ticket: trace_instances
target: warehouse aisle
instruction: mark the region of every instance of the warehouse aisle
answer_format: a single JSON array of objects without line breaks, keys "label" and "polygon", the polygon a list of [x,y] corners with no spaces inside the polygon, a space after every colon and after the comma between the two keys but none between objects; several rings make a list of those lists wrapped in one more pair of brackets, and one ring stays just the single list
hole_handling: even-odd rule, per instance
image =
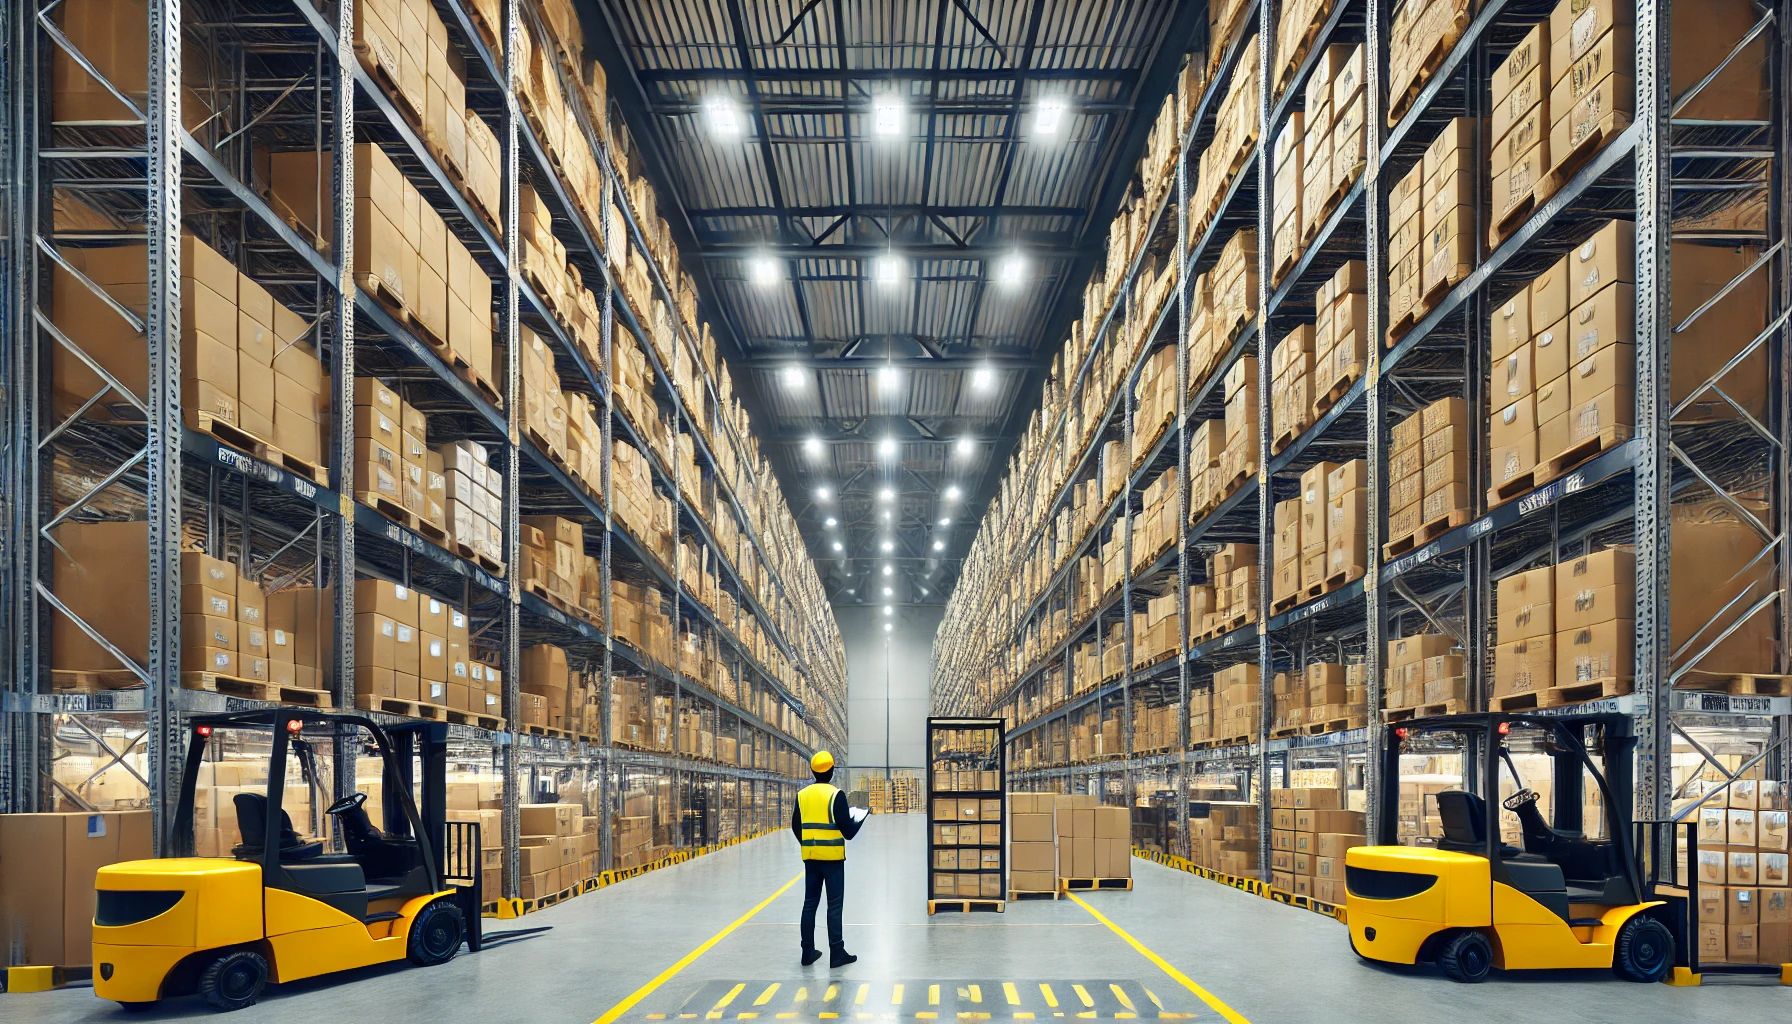
[{"label": "warehouse aisle", "polygon": [[[1598,973],[1493,981],[1478,987],[1458,986],[1429,971],[1397,973],[1357,963],[1339,927],[1316,916],[1135,859],[1136,890],[1089,895],[1085,903],[1132,937],[1135,947],[1075,900],[1013,903],[1005,914],[927,916],[922,891],[924,821],[919,814],[872,818],[849,853],[848,945],[861,961],[841,971],[799,967],[796,932],[801,896],[794,845],[778,837],[756,841],[591,894],[517,921],[490,922],[492,946],[436,969],[384,968],[280,987],[232,1021],[278,1024],[383,1019],[459,1024],[525,1019],[534,1024],[653,1024],[686,1020],[1041,1020],[1055,1017],[1272,1022],[1434,1022],[1444,1007],[1453,1018],[1645,1023],[1764,1019],[1788,1006],[1783,987],[1707,987],[1701,991],[1628,985]],[[11,1024],[54,1024],[126,1018],[83,988],[38,995],[0,996],[0,1015]],[[203,1005],[189,998],[132,1019],[215,1019]],[[1215,1001],[1211,1004],[1168,972],[1177,970]],[[617,1006],[658,979],[660,983],[623,1010]],[[692,955],[732,923],[734,929],[696,957]]]}]

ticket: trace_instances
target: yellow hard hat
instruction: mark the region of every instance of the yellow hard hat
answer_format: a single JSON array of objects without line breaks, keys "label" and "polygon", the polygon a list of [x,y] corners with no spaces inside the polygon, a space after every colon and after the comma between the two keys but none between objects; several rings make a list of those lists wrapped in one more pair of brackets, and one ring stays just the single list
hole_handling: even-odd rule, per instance
[{"label": "yellow hard hat", "polygon": [[815,753],[810,760],[811,770],[816,773],[824,773],[831,770],[834,766],[834,758],[828,751],[822,750]]}]

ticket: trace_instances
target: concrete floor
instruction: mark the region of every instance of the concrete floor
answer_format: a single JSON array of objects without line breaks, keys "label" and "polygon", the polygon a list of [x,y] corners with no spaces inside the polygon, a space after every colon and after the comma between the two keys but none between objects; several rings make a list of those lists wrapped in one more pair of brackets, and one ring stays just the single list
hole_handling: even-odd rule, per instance
[{"label": "concrete floor", "polygon": [[[1432,1022],[1441,1019],[1654,1024],[1784,1019],[1792,1010],[1792,991],[1775,985],[1709,983],[1699,990],[1625,984],[1602,972],[1552,972],[1547,976],[1499,976],[1480,986],[1457,986],[1427,969],[1394,971],[1366,966],[1349,950],[1342,927],[1317,916],[1135,859],[1135,891],[1091,894],[1086,901],[1207,994],[1210,1004],[1071,900],[1011,904],[1005,914],[927,916],[923,894],[924,824],[919,815],[873,818],[849,850],[846,944],[861,960],[843,971],[799,967],[796,931],[802,886],[794,885],[615,1019],[617,1024],[766,1018],[796,1021],[919,1019],[991,1019],[1192,1015],[1192,1019],[1267,1022]],[[418,1021],[465,1024],[524,1019],[534,1024],[592,1024],[800,873],[793,841],[773,836],[632,880],[515,921],[488,921],[488,949],[435,968],[385,967],[278,987],[231,1019],[243,1022]],[[80,987],[45,994],[0,995],[0,1019],[12,1024],[54,1024],[128,1018]],[[205,1005],[187,998],[127,1019],[207,1019]]]}]

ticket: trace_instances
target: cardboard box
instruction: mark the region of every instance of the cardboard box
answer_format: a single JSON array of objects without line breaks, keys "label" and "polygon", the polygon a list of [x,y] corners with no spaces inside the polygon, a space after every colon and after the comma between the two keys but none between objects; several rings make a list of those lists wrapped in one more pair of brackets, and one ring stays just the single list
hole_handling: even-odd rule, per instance
[{"label": "cardboard box", "polygon": [[99,813],[19,814],[0,815],[0,920],[6,921],[13,964],[35,966],[85,966],[91,963],[92,923],[95,911],[96,875],[104,865],[152,857],[150,811],[116,811]]}]

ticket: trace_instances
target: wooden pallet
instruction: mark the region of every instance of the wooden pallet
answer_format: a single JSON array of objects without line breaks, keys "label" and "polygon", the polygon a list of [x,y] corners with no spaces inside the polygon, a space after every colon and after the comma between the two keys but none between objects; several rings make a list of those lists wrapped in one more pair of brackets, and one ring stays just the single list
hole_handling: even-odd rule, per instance
[{"label": "wooden pallet", "polygon": [[1748,674],[1728,676],[1706,676],[1695,672],[1688,674],[1694,677],[1691,681],[1683,679],[1674,689],[1719,692],[1741,696],[1786,696],[1792,693],[1792,676],[1780,675]]},{"label": "wooden pallet", "polygon": [[1285,424],[1282,430],[1271,441],[1271,454],[1276,454],[1286,449],[1300,437],[1312,426],[1313,420],[1309,414],[1303,412],[1302,416],[1294,422]]},{"label": "wooden pallet", "polygon": [[1552,480],[1554,476],[1549,470],[1547,464],[1540,464],[1532,469],[1520,474],[1505,482],[1492,487],[1486,492],[1487,506],[1491,509],[1530,492]]},{"label": "wooden pallet", "polygon": [[422,124],[422,112],[415,110],[410,100],[405,94],[398,80],[393,77],[392,71],[383,64],[368,45],[354,45],[354,50],[363,67],[405,119],[414,126]]},{"label": "wooden pallet", "polygon": [[1303,728],[1304,735],[1321,735],[1346,731],[1357,728],[1364,728],[1367,724],[1367,716],[1348,716],[1343,718],[1336,718],[1307,723]]},{"label": "wooden pallet", "polygon": [[1469,510],[1460,509],[1421,525],[1417,530],[1403,537],[1395,539],[1384,545],[1384,558],[1390,559],[1415,549],[1458,527],[1466,524],[1471,517]]},{"label": "wooden pallet", "polygon": [[1418,705],[1409,707],[1388,709],[1384,715],[1384,719],[1388,724],[1420,718],[1460,714],[1467,710],[1466,702],[1454,700]]},{"label": "wooden pallet", "polygon": [[1533,690],[1506,695],[1489,697],[1492,710],[1500,712],[1512,712],[1539,709],[1543,690]]},{"label": "wooden pallet", "polygon": [[386,312],[402,322],[404,315],[404,297],[393,289],[384,279],[375,275],[363,273],[354,275],[355,284],[377,302]]},{"label": "wooden pallet", "polygon": [[1555,479],[1581,463],[1605,451],[1621,446],[1629,440],[1634,432],[1632,427],[1614,424],[1604,428],[1596,435],[1577,442],[1543,464],[1549,473],[1546,479]]},{"label": "wooden pallet", "polygon": [[1305,725],[1288,725],[1277,728],[1272,728],[1270,734],[1271,738],[1287,738],[1305,734]]},{"label": "wooden pallet", "polygon": [[1055,890],[1024,890],[1012,889],[1008,891],[1007,902],[1017,902],[1025,900],[1057,900],[1061,898],[1061,894]]},{"label": "wooden pallet", "polygon": [[531,735],[570,740],[574,738],[574,733],[570,730],[526,723],[519,731]]},{"label": "wooden pallet", "polygon": [[930,916],[940,912],[960,912],[965,913],[986,912],[1005,913],[1005,901],[997,899],[985,899],[967,898],[965,899],[929,899],[928,904],[928,912]]},{"label": "wooden pallet", "polygon": [[373,509],[399,525],[446,548],[447,535],[445,530],[415,514],[387,495],[376,492],[356,491],[353,496],[356,501]]},{"label": "wooden pallet", "polygon": [[1120,891],[1130,891],[1133,887],[1133,879],[1129,876],[1124,877],[1088,878],[1077,878],[1059,877],[1059,889],[1064,892],[1105,890]]},{"label": "wooden pallet", "polygon": [[212,692],[252,700],[327,709],[333,708],[332,697],[328,691],[236,676],[206,672],[183,672],[180,677],[182,688]]},{"label": "wooden pallet", "polygon": [[231,422],[201,410],[187,410],[185,414],[188,425],[199,432],[207,434],[221,443],[237,449],[265,462],[275,462],[269,456],[269,452],[273,447],[271,443]]},{"label": "wooden pallet", "polygon": [[446,720],[452,724],[459,724],[494,731],[504,731],[506,721],[503,717],[451,708],[446,710]]},{"label": "wooden pallet", "polygon": [[269,446],[269,455],[278,457],[268,459],[281,467],[326,489],[330,486],[330,476],[327,467],[301,458],[283,450]]},{"label": "wooden pallet", "polygon": [[1544,179],[1548,186],[1551,194],[1558,190],[1594,155],[1630,126],[1633,115],[1623,111],[1613,110],[1604,115],[1588,134],[1562,154],[1553,154],[1555,160],[1554,165]]},{"label": "wooden pallet", "polygon": [[1271,610],[1272,615],[1286,611],[1296,606],[1302,602],[1304,594],[1297,592],[1272,599]]},{"label": "wooden pallet", "polygon": [[1361,363],[1352,362],[1344,373],[1340,374],[1325,390],[1314,398],[1310,406],[1310,412],[1315,422],[1350,391],[1355,382],[1363,376],[1364,368]]},{"label": "wooden pallet", "polygon": [[1554,686],[1542,692],[1542,708],[1557,707],[1620,696],[1631,693],[1633,689],[1632,679],[1606,678]]},{"label": "wooden pallet", "polygon": [[1457,14],[1443,33],[1432,43],[1432,47],[1421,61],[1411,83],[1397,96],[1389,96],[1388,127],[1397,126],[1420,95],[1431,78],[1441,66],[1466,28],[1467,22],[1467,11]]},{"label": "wooden pallet", "polygon": [[1386,346],[1392,349],[1404,335],[1409,332],[1430,312],[1432,305],[1429,301],[1419,300],[1414,302],[1411,308],[1391,322],[1386,332]]},{"label": "wooden pallet", "polygon": [[58,693],[90,693],[139,688],[144,686],[143,680],[130,670],[103,670],[99,671],[81,670],[51,669],[52,690]]},{"label": "wooden pallet", "polygon": [[1325,593],[1338,590],[1363,577],[1366,573],[1366,566],[1351,566],[1330,575],[1325,579]]},{"label": "wooden pallet", "polygon": [[369,694],[357,694],[355,698],[355,706],[362,710],[398,715],[432,721],[446,721],[447,708],[439,705],[406,699]]}]

